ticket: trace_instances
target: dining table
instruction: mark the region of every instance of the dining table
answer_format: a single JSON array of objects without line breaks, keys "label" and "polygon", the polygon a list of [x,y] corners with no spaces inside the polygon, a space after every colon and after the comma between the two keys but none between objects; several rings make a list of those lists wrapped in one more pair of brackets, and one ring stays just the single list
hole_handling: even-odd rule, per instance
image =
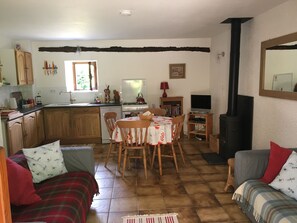
[{"label": "dining table", "polygon": [[[158,116],[153,116],[151,121],[150,119],[150,125],[148,129],[147,142],[149,145],[158,147],[158,154],[160,154],[160,150],[160,146],[163,144],[164,145],[172,142],[172,118],[170,117]],[[122,140],[121,134],[120,133],[120,129],[116,126],[112,135],[112,139],[116,142],[121,144]],[[133,117],[130,117],[117,120],[118,121],[133,121],[142,120],[137,116]],[[160,175],[162,175],[161,164],[162,166],[160,155],[158,155],[159,166],[160,170]]]},{"label": "dining table", "polygon": [[[171,117],[157,116],[153,116],[149,127],[148,130],[147,143],[150,145],[157,145],[171,143],[172,141],[172,119]],[[118,129],[117,125],[113,132],[112,139],[121,144],[122,140],[122,139],[119,128]],[[130,117],[117,120],[118,121],[136,121],[141,119],[137,116],[133,117]]]}]

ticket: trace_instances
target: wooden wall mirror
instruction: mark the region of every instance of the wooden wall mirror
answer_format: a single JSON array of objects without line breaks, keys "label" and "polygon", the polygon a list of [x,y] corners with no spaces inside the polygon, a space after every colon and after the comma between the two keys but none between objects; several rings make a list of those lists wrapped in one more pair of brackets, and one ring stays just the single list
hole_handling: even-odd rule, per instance
[{"label": "wooden wall mirror", "polygon": [[296,90],[297,86],[297,33],[294,33],[287,35],[265,41],[261,43],[261,50],[260,73],[260,82],[259,95],[292,100],[297,100],[297,94]]}]

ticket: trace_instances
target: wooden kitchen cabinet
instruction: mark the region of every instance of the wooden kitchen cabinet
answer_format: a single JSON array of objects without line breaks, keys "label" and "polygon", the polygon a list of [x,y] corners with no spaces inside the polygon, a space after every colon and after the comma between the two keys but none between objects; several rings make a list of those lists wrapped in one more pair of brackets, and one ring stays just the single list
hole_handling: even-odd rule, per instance
[{"label": "wooden kitchen cabinet", "polygon": [[26,85],[27,82],[26,77],[26,72],[25,67],[26,69],[25,57],[25,53],[22,51],[15,51],[15,55],[16,61],[17,72],[18,84],[21,85]]},{"label": "wooden kitchen cabinet", "polygon": [[25,70],[26,80],[26,84],[31,85],[34,83],[33,72],[32,60],[32,56],[31,53],[27,52],[24,52],[25,60]]},{"label": "wooden kitchen cabinet", "polygon": [[38,144],[42,144],[45,140],[44,123],[44,114],[43,110],[39,110],[37,111],[36,112],[36,116],[37,128],[37,132]]},{"label": "wooden kitchen cabinet", "polygon": [[71,136],[75,138],[75,139],[79,139],[83,142],[85,140],[89,142],[91,141],[95,143],[99,143],[100,141],[101,132],[100,125],[100,112],[99,108],[71,108]]},{"label": "wooden kitchen cabinet", "polygon": [[25,148],[29,148],[36,147],[38,144],[37,124],[37,119],[36,114],[37,113],[33,112],[24,116],[23,117],[23,143]]},{"label": "wooden kitchen cabinet", "polygon": [[7,83],[8,83],[12,86],[22,85],[33,84],[34,80],[33,76],[32,61],[32,57],[31,53],[22,51],[18,51],[13,49],[0,49],[0,56],[2,65],[2,71],[3,77]]},{"label": "wooden kitchen cabinet", "polygon": [[45,135],[46,141],[52,141],[57,140],[66,139],[70,137],[70,108],[51,108],[49,109],[45,109],[44,112],[44,125]]},{"label": "wooden kitchen cabinet", "polygon": [[101,143],[100,111],[99,108],[93,108],[83,107],[81,108],[46,108],[44,111],[44,127],[46,139],[47,143],[48,142],[56,140],[60,140],[62,144],[85,143]]},{"label": "wooden kitchen cabinet", "polygon": [[23,117],[21,117],[7,122],[7,142],[9,150],[8,152],[9,154],[7,155],[12,155],[17,152],[23,148]]},{"label": "wooden kitchen cabinet", "polygon": [[32,62],[32,58],[31,53],[27,52],[20,51],[16,51],[15,53],[16,57],[17,75],[18,79],[18,84],[21,85],[33,84],[34,83],[33,78]]},{"label": "wooden kitchen cabinet", "polygon": [[13,49],[0,49],[0,54],[1,62],[3,66],[1,67],[2,71],[3,78],[5,78],[5,81],[11,85],[11,86],[15,86],[18,84],[17,81],[16,61],[15,56],[15,50]]}]

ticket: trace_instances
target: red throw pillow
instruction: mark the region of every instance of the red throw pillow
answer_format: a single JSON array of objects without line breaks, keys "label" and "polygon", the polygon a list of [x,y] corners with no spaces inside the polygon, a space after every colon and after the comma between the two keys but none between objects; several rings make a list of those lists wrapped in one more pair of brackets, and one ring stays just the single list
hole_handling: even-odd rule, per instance
[{"label": "red throw pillow", "polygon": [[268,184],[272,182],[278,174],[280,171],[282,167],[286,162],[289,156],[291,155],[292,151],[292,150],[280,147],[280,146],[273,142],[270,142],[270,152],[268,165],[265,172],[263,177],[260,179],[264,182]]},{"label": "red throw pillow", "polygon": [[36,193],[35,189],[33,185],[32,175],[30,171],[24,168],[8,158],[6,158],[7,169],[8,177],[9,192],[10,198],[10,203],[17,206],[22,205],[28,205],[39,201],[42,199]]}]

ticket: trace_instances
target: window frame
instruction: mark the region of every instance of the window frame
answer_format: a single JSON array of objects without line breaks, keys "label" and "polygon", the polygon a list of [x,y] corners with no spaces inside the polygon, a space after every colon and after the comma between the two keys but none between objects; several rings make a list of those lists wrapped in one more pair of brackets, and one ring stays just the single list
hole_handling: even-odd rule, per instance
[{"label": "window frame", "polygon": [[[85,91],[94,91],[98,90],[98,84],[97,79],[98,81],[97,74],[97,65],[96,61],[73,61],[72,64],[72,69],[73,83],[73,87],[74,91],[80,92]],[[90,74],[90,68],[92,64],[94,68],[94,73],[91,79],[90,80],[90,75],[89,78],[90,84],[89,88],[84,90],[85,89],[78,89],[77,86],[76,79],[77,81],[76,68],[76,64],[84,64],[89,65],[89,76]],[[94,77],[94,88],[92,87],[92,83]]]}]

